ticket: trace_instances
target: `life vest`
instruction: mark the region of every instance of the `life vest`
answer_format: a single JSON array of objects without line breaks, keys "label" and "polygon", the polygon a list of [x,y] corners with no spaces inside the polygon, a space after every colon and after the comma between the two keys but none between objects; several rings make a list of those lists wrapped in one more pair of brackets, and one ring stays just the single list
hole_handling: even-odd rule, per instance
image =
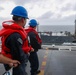
[{"label": "life vest", "polygon": [[42,42],[41,38],[39,37],[38,33],[34,28],[30,27],[27,29],[25,29],[25,30],[27,34],[31,32],[35,33],[36,37],[37,40],[40,45]]},{"label": "life vest", "polygon": [[28,44],[27,35],[24,29],[23,28],[12,21],[7,21],[3,22],[2,26],[3,24],[3,28],[4,29],[0,30],[0,35],[2,38],[1,37],[2,45],[2,49],[1,53],[7,57],[12,58],[12,55],[10,53],[10,49],[6,47],[5,42],[6,40],[9,36],[10,35],[13,33],[15,33],[15,32],[20,34],[22,38],[23,42],[22,48],[25,53],[28,53],[31,49],[30,45],[29,47]]}]

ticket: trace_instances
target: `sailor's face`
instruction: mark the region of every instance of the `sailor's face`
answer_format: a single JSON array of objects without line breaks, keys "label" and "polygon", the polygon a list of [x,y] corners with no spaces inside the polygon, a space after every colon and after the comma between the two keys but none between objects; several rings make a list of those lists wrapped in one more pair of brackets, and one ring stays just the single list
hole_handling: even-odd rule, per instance
[{"label": "sailor's face", "polygon": [[28,19],[24,19],[23,28],[25,27],[27,20]]}]

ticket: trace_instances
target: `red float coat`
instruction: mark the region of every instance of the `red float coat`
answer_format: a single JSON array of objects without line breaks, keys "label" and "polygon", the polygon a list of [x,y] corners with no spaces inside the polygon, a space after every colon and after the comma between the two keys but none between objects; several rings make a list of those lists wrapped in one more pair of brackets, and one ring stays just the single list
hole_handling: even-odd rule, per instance
[{"label": "red float coat", "polygon": [[43,43],[42,42],[41,38],[39,37],[38,33],[34,28],[30,27],[27,29],[24,30],[28,33],[27,34],[30,32],[34,32],[36,34],[36,38],[39,44]]},{"label": "red float coat", "polygon": [[[2,38],[1,39],[2,43],[2,47],[1,45],[2,49],[1,53],[7,57],[12,58],[11,54],[10,53],[10,49],[5,46],[5,41],[12,33],[16,33],[15,32],[20,34],[22,38],[23,42],[22,50],[26,53],[27,53],[31,50],[31,46],[28,46],[28,44],[27,35],[23,27],[20,26],[12,21],[6,21],[2,23],[3,27],[2,31],[1,29],[0,31],[0,35]],[[7,51],[8,53],[9,54],[6,53]]]}]

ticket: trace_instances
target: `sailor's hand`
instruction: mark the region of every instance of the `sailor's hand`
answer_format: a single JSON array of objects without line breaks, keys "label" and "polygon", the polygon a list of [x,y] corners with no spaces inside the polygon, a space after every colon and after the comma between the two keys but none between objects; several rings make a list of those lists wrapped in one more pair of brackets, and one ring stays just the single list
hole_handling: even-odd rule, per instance
[{"label": "sailor's hand", "polygon": [[32,47],[31,52],[34,52],[34,49]]},{"label": "sailor's hand", "polygon": [[17,67],[20,63],[20,62],[16,60],[12,60],[9,64],[10,67]]},{"label": "sailor's hand", "polygon": [[30,52],[28,52],[28,56],[30,56]]}]

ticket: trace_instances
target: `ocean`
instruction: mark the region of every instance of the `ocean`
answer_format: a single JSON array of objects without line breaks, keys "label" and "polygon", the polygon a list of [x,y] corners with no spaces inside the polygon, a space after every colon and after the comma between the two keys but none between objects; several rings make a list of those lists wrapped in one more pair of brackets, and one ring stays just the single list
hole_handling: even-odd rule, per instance
[{"label": "ocean", "polygon": [[[74,34],[75,30],[75,25],[39,25],[38,27],[38,31],[41,32],[52,32],[50,31],[54,32],[58,32],[62,31],[63,32],[67,31],[73,34]],[[0,26],[0,30],[2,27],[3,26]]]},{"label": "ocean", "polygon": [[52,31],[53,32],[58,32],[62,31],[63,32],[67,31],[73,34],[74,34],[75,30],[75,26],[73,25],[45,25],[43,26],[38,26],[38,31],[44,32],[48,31],[48,32]]}]

